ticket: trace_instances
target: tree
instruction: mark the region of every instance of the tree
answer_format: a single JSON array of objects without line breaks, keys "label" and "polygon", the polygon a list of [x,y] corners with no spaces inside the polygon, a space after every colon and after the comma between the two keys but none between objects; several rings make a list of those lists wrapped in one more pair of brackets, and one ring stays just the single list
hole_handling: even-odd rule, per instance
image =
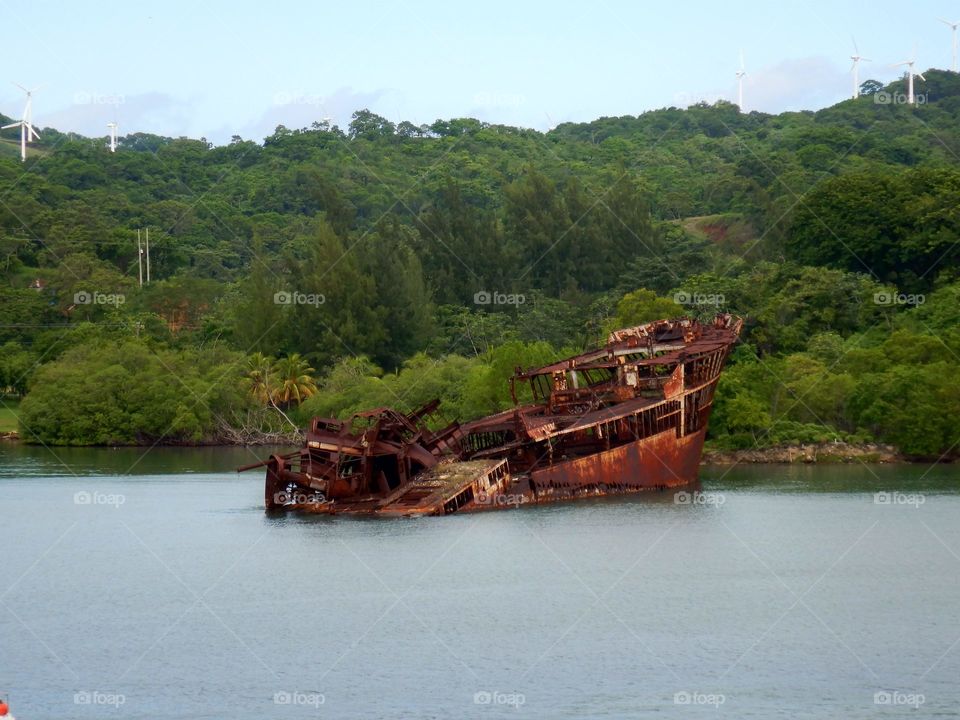
[{"label": "tree", "polygon": [[486,290],[500,290],[506,292],[508,284],[518,275],[509,244],[503,236],[494,213],[466,197],[463,186],[448,175],[444,180],[433,201],[417,218],[418,237],[415,245],[437,301],[443,303],[472,304],[476,293]]},{"label": "tree", "polygon": [[276,386],[276,381],[274,375],[274,359],[265,355],[261,352],[256,352],[247,358],[247,373],[245,379],[245,383],[252,398],[262,405],[270,403],[273,397]]},{"label": "tree", "polygon": [[401,121],[397,126],[396,131],[398,136],[407,138],[412,137],[422,137],[424,133],[421,128],[408,121]]},{"label": "tree", "polygon": [[242,362],[242,356],[223,349],[192,351],[154,350],[142,339],[106,340],[101,337],[72,347],[59,358],[42,366],[36,373],[20,408],[21,436],[28,442],[74,445],[111,445],[198,442],[216,440],[224,418],[247,407],[250,401],[235,380],[236,369]]},{"label": "tree", "polygon": [[612,325],[609,329],[625,328],[661,319],[678,317],[685,314],[684,308],[673,300],[668,298],[658,297],[652,290],[640,289],[625,295],[618,304],[616,316],[612,320]]},{"label": "tree", "polygon": [[509,243],[519,249],[520,253],[517,276],[555,297],[575,285],[575,262],[571,255],[572,238],[570,233],[572,229],[562,196],[553,180],[536,168],[528,167],[518,179],[504,188],[506,216],[504,222]]},{"label": "tree", "polygon": [[315,371],[303,357],[298,353],[294,353],[277,361],[274,366],[276,386],[272,394],[276,403],[283,407],[297,405],[317,392],[317,387],[313,375]]},{"label": "tree", "polygon": [[0,348],[0,392],[7,390],[14,392],[21,397],[25,394],[38,360],[36,355],[22,347],[16,341],[9,341]]},{"label": "tree", "polygon": [[944,453],[955,451],[957,437],[955,419],[960,411],[960,384],[956,364],[939,362],[928,365],[901,365],[892,367],[880,375],[866,375],[861,377],[851,400],[857,422],[884,440],[893,444],[906,454],[937,459]]},{"label": "tree", "polygon": [[954,239],[960,234],[960,213],[956,201],[960,193],[960,171],[944,168],[918,168],[894,174],[878,170],[832,178],[817,186],[801,203],[791,222],[787,248],[793,257],[805,264],[825,265],[870,274],[882,282],[889,282],[906,292],[915,292],[929,287],[938,270],[951,267],[960,259],[960,249]]},{"label": "tree", "polygon": [[394,124],[364,108],[353,113],[348,128],[348,134],[351,139],[361,138],[371,140],[376,140],[383,137],[393,135],[395,130]]},{"label": "tree", "polygon": [[364,271],[361,259],[352,244],[348,247],[326,222],[316,220],[295,237],[287,249],[283,272],[289,284],[286,288],[290,302],[282,304],[281,331],[277,347],[289,354],[301,352],[318,368],[347,355],[374,355],[388,336],[382,317],[382,310],[375,305],[376,280]]},{"label": "tree", "polygon": [[376,230],[358,244],[356,250],[362,259],[363,272],[374,280],[375,294],[372,304],[378,309],[378,320],[384,331],[386,338],[370,352],[374,361],[388,369],[396,368],[405,360],[424,348],[435,332],[434,305],[423,272],[421,262],[413,249],[417,239],[416,231],[394,218],[388,218],[379,224]]}]

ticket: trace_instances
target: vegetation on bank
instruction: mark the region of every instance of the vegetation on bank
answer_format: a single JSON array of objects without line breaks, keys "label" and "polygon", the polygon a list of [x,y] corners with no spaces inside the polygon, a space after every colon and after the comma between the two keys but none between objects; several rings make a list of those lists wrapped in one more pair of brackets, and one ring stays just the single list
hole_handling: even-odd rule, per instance
[{"label": "vegetation on bank", "polygon": [[18,417],[17,413],[19,404],[19,400],[12,398],[3,398],[4,405],[0,407],[0,435],[7,433],[15,433],[18,428]]},{"label": "vegetation on bank", "polygon": [[[533,366],[600,341],[608,329],[661,317],[731,311],[747,318],[744,338],[722,378],[710,430],[713,446],[730,449],[834,441],[891,443],[909,455],[955,454],[960,410],[960,224],[960,78],[930,70],[923,107],[874,103],[869,95],[814,113],[742,114],[726,102],[560,126],[547,134],[459,119],[418,127],[358,111],[346,131],[320,123],[298,131],[281,127],[261,144],[236,138],[227,146],[140,134],[126,136],[112,155],[97,141],[45,129],[39,152],[25,164],[0,156],[0,386],[20,397],[20,431],[25,441],[66,444],[236,442],[287,432],[314,414],[342,415],[382,404],[408,409],[440,396],[445,416],[466,419],[505,408],[510,402],[506,380],[516,366]],[[151,283],[138,286],[137,228],[151,227]]]}]

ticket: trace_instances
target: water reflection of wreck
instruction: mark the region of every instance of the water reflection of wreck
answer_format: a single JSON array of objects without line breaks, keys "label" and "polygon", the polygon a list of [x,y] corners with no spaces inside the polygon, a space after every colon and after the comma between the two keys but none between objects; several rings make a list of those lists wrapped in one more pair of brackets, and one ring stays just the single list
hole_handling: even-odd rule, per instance
[{"label": "water reflection of wreck", "polygon": [[[463,424],[454,423],[433,432],[427,425],[438,409],[438,400],[405,415],[385,407],[357,414],[348,420],[313,418],[302,449],[287,455],[274,455],[260,465],[266,465],[266,509],[396,516],[433,515],[589,496],[619,494],[691,484],[695,480],[719,374],[743,324],[739,317],[719,313],[710,324],[689,319],[665,320],[612,332],[603,347],[532,370],[518,370],[510,382],[515,408]],[[527,383],[532,402],[518,403],[518,383]]]}]

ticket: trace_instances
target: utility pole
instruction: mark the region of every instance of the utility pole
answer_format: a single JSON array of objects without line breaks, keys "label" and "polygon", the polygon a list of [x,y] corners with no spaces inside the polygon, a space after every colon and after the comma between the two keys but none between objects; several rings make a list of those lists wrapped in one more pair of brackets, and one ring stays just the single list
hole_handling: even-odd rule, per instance
[{"label": "utility pole", "polygon": [[137,232],[138,242],[138,260],[139,280],[139,284],[141,288],[143,284],[143,269],[142,265],[143,255],[143,251],[141,243],[141,233],[139,228]]},{"label": "utility pole", "polygon": [[146,278],[148,285],[150,281],[150,257],[149,234],[149,227],[147,227],[145,233],[146,231]]}]

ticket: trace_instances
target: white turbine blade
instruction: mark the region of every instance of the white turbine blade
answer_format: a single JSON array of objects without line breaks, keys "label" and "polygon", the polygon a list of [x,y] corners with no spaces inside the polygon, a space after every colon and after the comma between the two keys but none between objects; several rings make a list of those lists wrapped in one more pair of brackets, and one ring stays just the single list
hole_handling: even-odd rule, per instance
[{"label": "white turbine blade", "polygon": [[745,69],[744,55],[742,49],[741,49],[739,54],[740,60],[740,67],[741,71]]},{"label": "white turbine blade", "polygon": [[859,49],[856,42],[855,37],[851,36],[851,39],[853,43],[854,49],[855,47],[855,51],[859,56]]},{"label": "white turbine blade", "polygon": [[925,82],[926,80],[923,74],[921,73],[916,73],[915,76],[918,77]]},{"label": "white turbine blade", "polygon": [[864,57],[863,57],[858,58],[862,61],[870,62],[872,59]]},{"label": "white turbine blade", "polygon": [[31,91],[26,88],[18,83],[16,82],[11,81],[15,86],[19,88],[26,93],[30,93]]},{"label": "white turbine blade", "polygon": [[34,139],[39,140],[40,136],[38,132],[36,131],[32,125],[28,126],[29,135],[33,135]]},{"label": "white turbine blade", "polygon": [[22,121],[20,121],[0,127],[0,129],[7,129],[11,128],[18,127],[22,124]]}]

